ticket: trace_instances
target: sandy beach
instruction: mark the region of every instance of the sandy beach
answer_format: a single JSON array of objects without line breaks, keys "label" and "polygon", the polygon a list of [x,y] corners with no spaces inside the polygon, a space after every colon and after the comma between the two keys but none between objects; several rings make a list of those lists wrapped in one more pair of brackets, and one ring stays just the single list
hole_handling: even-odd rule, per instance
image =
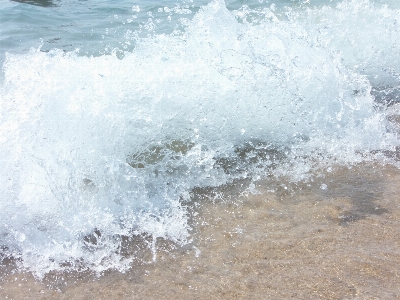
[{"label": "sandy beach", "polygon": [[89,274],[51,274],[39,283],[29,273],[2,275],[0,298],[7,299],[242,299],[400,299],[400,171],[394,168],[377,165],[363,165],[350,168],[341,168],[328,172],[308,183],[289,184],[284,181],[265,180],[255,186],[259,194],[237,195],[235,187],[228,187],[197,195],[198,199],[191,204],[193,235],[193,243],[184,247],[178,247],[166,241],[157,240],[157,253],[153,254],[140,244],[147,241],[140,238],[133,247],[140,258],[128,273],[110,272],[98,278]]},{"label": "sandy beach", "polygon": [[3,0],[0,6],[0,300],[105,299],[400,299],[400,0],[165,0],[161,1]]}]

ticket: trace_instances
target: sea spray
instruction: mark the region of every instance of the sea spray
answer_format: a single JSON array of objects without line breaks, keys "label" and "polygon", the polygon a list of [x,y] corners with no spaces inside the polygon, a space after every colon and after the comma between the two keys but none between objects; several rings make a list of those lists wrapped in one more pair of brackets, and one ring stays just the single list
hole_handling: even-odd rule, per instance
[{"label": "sea spray", "polygon": [[[150,248],[155,249],[157,238],[167,239],[179,245],[190,243],[189,213],[186,207],[194,188],[215,187],[243,179],[250,181],[268,176],[287,176],[293,180],[301,180],[312,175],[316,168],[374,160],[397,164],[393,156],[399,143],[397,127],[387,116],[399,114],[397,104],[375,101],[374,90],[397,89],[399,80],[398,49],[400,44],[398,10],[375,6],[367,1],[343,1],[336,6],[286,11],[286,17],[278,16],[271,7],[256,11],[245,7],[230,12],[223,1],[214,1],[200,9],[191,21],[186,20],[183,32],[153,34],[136,40],[134,50],[123,55],[82,56],[78,51],[67,52],[57,49],[46,52],[34,49],[25,54],[7,53],[3,67],[4,83],[1,89],[0,153],[1,157],[0,218],[1,256],[15,258],[20,269],[32,270],[39,278],[53,270],[91,270],[98,273],[108,269],[127,270],[134,257],[124,254],[125,240],[134,241],[135,236],[148,236]],[[373,26],[370,31],[364,32],[367,18]],[[353,19],[355,11],[362,17]],[[247,17],[256,13],[257,19]]]}]

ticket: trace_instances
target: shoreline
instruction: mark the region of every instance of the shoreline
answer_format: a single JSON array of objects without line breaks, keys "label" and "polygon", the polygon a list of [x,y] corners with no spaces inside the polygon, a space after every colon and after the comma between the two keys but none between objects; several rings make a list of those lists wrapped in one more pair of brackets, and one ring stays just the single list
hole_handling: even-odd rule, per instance
[{"label": "shoreline", "polygon": [[326,299],[400,299],[400,240],[400,170],[390,166],[362,165],[350,169],[344,168],[314,178],[314,182],[288,185],[283,181],[260,181],[256,187],[260,194],[237,197],[233,196],[225,201],[204,201],[194,210],[192,224],[194,228],[192,245],[178,247],[166,241],[157,241],[157,259],[152,263],[152,253],[144,251],[142,258],[146,263],[138,264],[124,274],[111,270],[99,278],[77,274],[55,274],[38,283],[28,272],[3,277],[0,283],[0,298],[7,299],[169,299],[261,299],[265,298]]}]

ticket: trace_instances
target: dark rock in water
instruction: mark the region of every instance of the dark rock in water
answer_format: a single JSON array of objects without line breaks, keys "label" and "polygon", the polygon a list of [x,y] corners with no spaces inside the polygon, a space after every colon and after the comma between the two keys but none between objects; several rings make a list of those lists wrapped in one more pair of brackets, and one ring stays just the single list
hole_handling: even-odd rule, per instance
[{"label": "dark rock in water", "polygon": [[386,86],[384,87],[373,87],[371,91],[371,95],[375,96],[375,101],[381,104],[388,106],[390,106],[400,102],[400,86],[394,87],[390,87]]},{"label": "dark rock in water", "polygon": [[56,4],[54,4],[52,0],[11,0],[15,2],[16,2],[29,4],[38,6],[47,7],[52,6],[56,6]]}]

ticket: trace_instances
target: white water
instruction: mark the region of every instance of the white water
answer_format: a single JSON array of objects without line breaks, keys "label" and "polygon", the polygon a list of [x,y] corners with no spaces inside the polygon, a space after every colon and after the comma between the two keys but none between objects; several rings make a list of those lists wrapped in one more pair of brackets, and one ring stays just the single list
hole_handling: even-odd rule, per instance
[{"label": "white water", "polygon": [[399,141],[394,125],[387,121],[388,114],[399,114],[398,106],[379,107],[370,90],[396,91],[400,86],[400,39],[399,10],[360,0],[342,2],[337,7],[291,10],[278,18],[270,8],[254,11],[244,8],[231,12],[219,0],[204,6],[187,25],[183,34],[159,34],[139,40],[135,49],[121,60],[115,55],[88,57],[56,50],[45,53],[36,48],[25,54],[7,54],[3,68],[5,81],[1,88],[0,133],[0,243],[3,247],[2,257],[19,258],[19,268],[33,271],[39,277],[52,270],[88,268],[99,273],[110,268],[126,270],[133,258],[122,254],[122,237],[142,234],[169,239],[179,244],[190,243],[189,216],[184,206],[193,187],[218,186],[238,178],[259,178],[270,175],[285,175],[297,180],[308,178],[316,168],[372,160],[397,164],[381,152],[395,151]]}]

